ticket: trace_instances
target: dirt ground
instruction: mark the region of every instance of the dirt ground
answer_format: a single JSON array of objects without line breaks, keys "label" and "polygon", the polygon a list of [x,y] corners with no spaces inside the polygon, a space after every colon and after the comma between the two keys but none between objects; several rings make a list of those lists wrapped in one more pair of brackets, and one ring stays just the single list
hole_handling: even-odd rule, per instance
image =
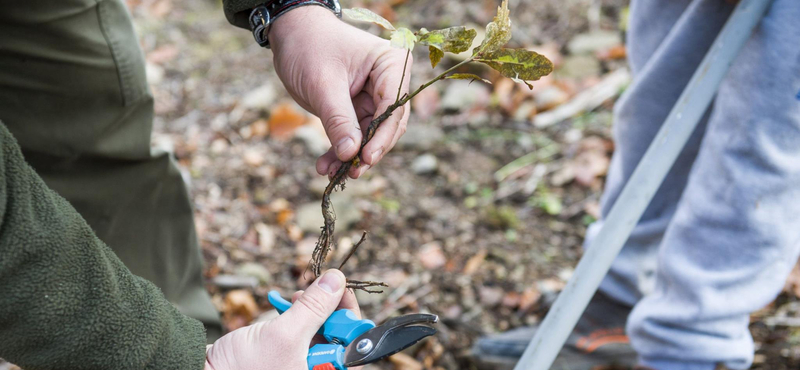
[{"label": "dirt ground", "polygon": [[[478,336],[539,322],[579,260],[586,226],[598,217],[600,195],[613,144],[611,137],[611,110],[617,93],[603,103],[544,127],[533,124],[588,89],[620,81],[609,77],[625,68],[622,23],[628,1],[620,0],[511,0],[514,46],[532,48],[550,57],[558,67],[554,75],[536,83],[532,93],[479,67],[468,69],[494,81],[493,85],[460,81],[443,81],[415,99],[408,132],[400,145],[377,166],[334,198],[338,220],[333,267],[364,230],[370,232],[368,241],[343,270],[352,278],[384,281],[391,286],[382,294],[358,294],[364,314],[375,321],[414,311],[440,314],[439,335],[370,369],[471,369],[475,366],[468,350]],[[208,286],[230,330],[274,315],[265,294],[275,288],[286,296],[307,284],[310,273],[304,272],[322,223],[319,202],[326,179],[315,174],[315,158],[330,146],[317,120],[292,103],[271,68],[271,52],[256,46],[249,32],[229,26],[217,1],[129,0],[148,62],[148,74],[156,100],[157,114],[153,145],[173,150],[190,183],[205,260]],[[480,30],[493,16],[497,2],[488,0],[376,0],[343,2],[344,7],[368,7],[397,24],[431,29],[464,24]],[[755,370],[800,368],[800,331],[796,328],[798,301],[794,282],[773,304],[753,315],[751,329],[757,343]],[[421,50],[412,69],[412,87],[434,75]]]}]

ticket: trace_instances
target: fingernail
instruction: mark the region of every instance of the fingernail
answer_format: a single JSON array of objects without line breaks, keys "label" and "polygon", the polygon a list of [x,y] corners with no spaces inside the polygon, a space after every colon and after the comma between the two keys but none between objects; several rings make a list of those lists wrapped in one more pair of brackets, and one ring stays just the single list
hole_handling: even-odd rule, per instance
[{"label": "fingernail", "polygon": [[383,149],[379,149],[375,151],[374,151],[370,157],[370,159],[369,163],[374,164],[375,164],[377,160],[379,160],[383,152]]},{"label": "fingernail", "polygon": [[337,161],[331,165],[328,172],[328,176],[331,177],[335,175],[338,171],[341,166],[341,162],[339,162]]},{"label": "fingernail", "polygon": [[347,137],[339,141],[339,142],[336,147],[336,152],[338,156],[340,156],[354,145],[354,142],[352,138]]},{"label": "fingernail", "polygon": [[359,177],[363,175],[371,166],[369,165],[362,165],[360,169],[357,177]]},{"label": "fingernail", "polygon": [[341,273],[340,275],[332,271],[327,271],[329,272],[324,273],[320,280],[318,284],[320,288],[321,288],[329,293],[337,292],[344,284]]}]

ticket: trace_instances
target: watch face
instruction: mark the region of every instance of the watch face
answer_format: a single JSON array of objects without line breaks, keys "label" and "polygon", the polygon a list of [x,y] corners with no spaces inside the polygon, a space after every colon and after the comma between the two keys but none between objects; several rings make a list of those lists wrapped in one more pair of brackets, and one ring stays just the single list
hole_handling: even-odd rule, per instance
[{"label": "watch face", "polygon": [[254,30],[260,26],[264,27],[270,24],[271,20],[270,15],[266,7],[262,6],[257,6],[259,7],[254,8],[250,15],[249,20],[251,30]]}]

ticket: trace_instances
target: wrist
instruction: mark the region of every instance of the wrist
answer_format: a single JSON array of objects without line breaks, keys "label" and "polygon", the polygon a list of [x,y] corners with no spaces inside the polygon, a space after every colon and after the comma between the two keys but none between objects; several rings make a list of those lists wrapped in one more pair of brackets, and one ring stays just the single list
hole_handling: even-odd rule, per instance
[{"label": "wrist", "polygon": [[271,47],[276,53],[279,50],[282,44],[291,43],[291,36],[296,34],[311,33],[316,33],[327,28],[327,25],[331,22],[340,22],[337,16],[327,8],[320,6],[309,5],[296,8],[285,13],[272,24],[268,36]]}]

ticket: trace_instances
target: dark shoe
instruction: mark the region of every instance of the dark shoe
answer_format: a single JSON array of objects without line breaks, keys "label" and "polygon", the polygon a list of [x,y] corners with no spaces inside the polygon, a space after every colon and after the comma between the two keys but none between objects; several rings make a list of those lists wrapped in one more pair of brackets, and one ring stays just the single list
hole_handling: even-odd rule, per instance
[{"label": "dark shoe", "polygon": [[[614,368],[629,369],[636,365],[637,357],[625,333],[625,325],[632,308],[612,299],[598,291],[590,302],[551,368],[553,370],[588,370],[598,368],[610,369]],[[536,331],[536,327],[523,327],[506,332],[480,338],[473,348],[473,355],[481,365],[494,369],[512,369],[521,356]]]}]

